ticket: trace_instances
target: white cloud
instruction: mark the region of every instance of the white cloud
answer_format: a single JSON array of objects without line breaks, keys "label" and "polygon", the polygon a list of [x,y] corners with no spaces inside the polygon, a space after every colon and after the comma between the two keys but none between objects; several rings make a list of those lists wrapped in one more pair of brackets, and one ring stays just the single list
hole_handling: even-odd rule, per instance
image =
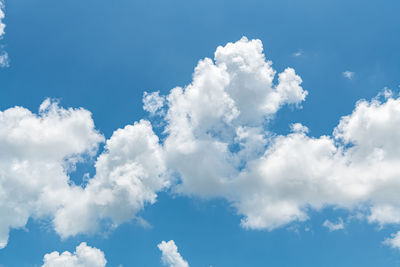
[{"label": "white cloud", "polygon": [[167,97],[166,127],[165,131],[168,135],[164,143],[164,148],[167,165],[181,180],[174,189],[180,193],[193,196],[227,198],[242,216],[242,227],[253,229],[273,229],[297,221],[307,221],[309,209],[320,210],[326,207],[339,207],[355,213],[364,211],[373,224],[400,223],[400,199],[397,193],[400,188],[398,181],[400,160],[400,100],[386,93],[386,98],[382,103],[376,98],[370,101],[359,101],[351,114],[342,118],[331,136],[311,137],[307,135],[308,128],[300,124],[293,124],[291,133],[287,135],[277,135],[268,131],[268,122],[284,104],[300,104],[308,93],[301,88],[301,79],[290,67],[278,75],[278,84],[273,83],[275,72],[270,61],[265,61],[260,40],[243,40],[218,47],[215,56],[215,63],[210,58],[200,61],[194,72],[192,83],[184,88],[176,87]]},{"label": "white cloud", "polygon": [[84,241],[83,243],[76,247],[76,251],[73,253],[66,251],[60,254],[59,252],[55,251],[51,253],[45,255],[43,259],[44,263],[41,267],[105,267],[107,262],[105,258],[104,253],[100,250],[96,248],[88,246]]},{"label": "white cloud", "polygon": [[5,17],[4,8],[4,1],[2,0],[0,0],[0,38],[2,38],[5,32],[5,25],[3,21]]},{"label": "white cloud", "polygon": [[157,92],[150,93],[144,92],[143,99],[143,108],[144,110],[149,112],[152,116],[157,115],[163,115],[163,111],[162,109],[165,104],[165,97],[163,97],[159,95],[159,91],[155,91]]},{"label": "white cloud", "polygon": [[[4,1],[2,0],[0,0],[0,39],[2,39],[5,33],[5,26],[6,26],[3,21],[5,17],[4,8]],[[0,68],[9,66],[9,61],[8,53],[4,51],[2,51],[2,47],[0,45]]]},{"label": "white cloud", "polygon": [[93,157],[104,137],[95,130],[90,112],[83,109],[64,109],[48,99],[41,104],[39,114],[34,114],[22,107],[10,108],[0,113],[0,212],[2,219],[0,223],[0,248],[7,244],[9,229],[24,227],[30,217],[51,220],[57,233],[64,238],[81,233],[90,233],[99,230],[99,222],[107,220],[114,227],[135,217],[136,212],[143,208],[146,203],[150,204],[156,202],[156,192],[169,185],[164,176],[165,169],[162,149],[158,142],[158,138],[153,132],[149,122],[142,121],[118,130],[107,140],[104,152],[98,157],[95,164],[96,173],[84,188],[70,183],[69,172],[73,170],[76,163],[83,160],[86,155]]},{"label": "white cloud", "polygon": [[355,73],[350,71],[345,71],[343,72],[342,73],[343,77],[344,77],[351,80],[352,79],[354,78]]},{"label": "white cloud", "polygon": [[339,218],[337,222],[335,223],[328,220],[325,220],[323,224],[323,226],[329,229],[330,232],[344,229],[344,223],[342,218]]},{"label": "white cloud", "polygon": [[38,116],[19,106],[0,112],[0,240],[1,247],[6,246],[9,229],[23,227],[29,218],[50,218],[56,230],[62,237],[97,231],[101,222],[110,222],[113,227],[135,218],[137,212],[156,201],[158,192],[172,186],[174,192],[191,196],[226,198],[242,217],[241,225],[246,228],[271,230],[293,222],[307,220],[309,210],[321,210],[326,207],[339,207],[355,214],[363,213],[371,223],[386,224],[400,224],[400,182],[400,99],[386,93],[384,100],[359,101],[350,115],[342,117],[330,136],[308,137],[308,128],[300,123],[291,124],[292,132],[286,135],[278,135],[268,131],[268,124],[282,106],[290,104],[299,107],[308,93],[300,86],[302,81],[292,68],[287,68],[275,78],[276,72],[265,58],[261,41],[244,39],[218,47],[213,60],[208,58],[200,61],[195,69],[192,82],[184,88],[176,87],[166,96],[156,94],[145,94],[144,104],[147,111],[158,112],[166,100],[165,113],[160,115],[164,121],[166,137],[161,144],[150,123],[144,120],[117,130],[106,143],[105,150],[95,161],[96,172],[85,187],[71,185],[68,173],[86,154],[94,156],[99,144],[105,139],[95,129],[90,113],[83,109],[63,109],[48,99],[42,104]]},{"label": "white cloud", "polygon": [[178,249],[173,240],[167,241],[169,242],[162,241],[158,246],[162,253],[162,261],[166,266],[173,267],[189,267],[189,265],[182,257],[178,251]]},{"label": "white cloud", "polygon": [[384,240],[383,244],[391,247],[395,249],[399,249],[400,251],[400,231],[396,233],[391,235],[391,237]]},{"label": "white cloud", "polygon": [[0,67],[9,67],[9,60],[8,53],[4,51],[3,51],[1,52],[0,53]]},{"label": "white cloud", "polygon": [[[156,201],[156,192],[169,185],[164,176],[165,170],[163,154],[158,138],[153,132],[149,122],[143,120],[133,125],[129,125],[122,129],[117,130],[107,142],[104,151],[97,159],[95,165],[97,174],[89,182],[86,188],[70,194],[61,208],[56,211],[54,221],[55,229],[61,236],[66,237],[81,233],[94,232],[98,230],[98,223],[105,219],[111,219],[114,226],[133,219],[136,213],[143,208],[146,203],[151,204]],[[76,220],[77,215],[80,219]]]},{"label": "white cloud", "polygon": [[[81,233],[97,232],[100,222],[108,221],[114,227],[135,217],[136,213],[146,205],[156,202],[157,192],[169,186],[171,177],[167,173],[179,173],[182,183],[175,189],[179,192],[204,196],[224,196],[231,191],[228,179],[236,177],[239,173],[238,167],[247,161],[255,159],[261,155],[268,140],[262,126],[265,121],[271,119],[276,111],[284,104],[298,104],[305,99],[307,92],[300,87],[301,79],[290,67],[278,75],[278,84],[273,83],[275,72],[262,53],[261,41],[243,39],[218,48],[215,54],[215,63],[210,59],[201,60],[195,70],[193,83],[185,88],[175,88],[167,98],[168,111],[165,115],[168,137],[162,146],[148,121],[141,121],[116,131],[106,143],[105,150],[95,161],[96,172],[85,187],[70,184],[68,172],[74,169],[75,163],[83,159],[83,154],[94,156],[99,145],[104,139],[95,129],[90,113],[83,109],[64,109],[49,100],[43,101],[38,116],[21,107],[9,109],[1,113],[0,148],[1,146],[0,178],[1,200],[0,211],[4,218],[0,224],[0,236],[2,247],[6,246],[9,229],[23,227],[29,218],[48,218],[53,221],[54,228],[63,238]],[[154,93],[144,95],[145,108],[152,112],[158,111],[162,105],[164,97]],[[230,152],[230,143],[241,147],[237,153]]]},{"label": "white cloud", "polygon": [[48,100],[37,115],[22,107],[15,107],[0,112],[0,212],[1,216],[0,227],[0,247],[4,247],[7,243],[9,229],[24,227],[29,217],[47,217],[59,208],[65,196],[79,189],[74,186],[69,186],[68,170],[73,169],[76,162],[81,161],[84,154],[94,156],[97,150],[99,143],[103,141],[103,137],[95,130],[90,112],[83,109],[62,109],[55,103]]},{"label": "white cloud", "polygon": [[303,55],[303,51],[304,50],[300,49],[294,53],[293,54],[294,57],[299,57]]},{"label": "white cloud", "polygon": [[[166,116],[167,125],[165,131],[169,134],[164,143],[168,164],[174,171],[178,172],[182,182],[176,189],[180,192],[205,196],[218,196],[228,189],[226,186],[230,178],[238,176],[238,169],[242,162],[258,155],[263,152],[267,134],[263,129],[263,123],[267,120],[271,119],[280,107],[286,104],[299,105],[305,98],[308,93],[301,88],[301,78],[295,74],[294,69],[288,68],[278,75],[278,83],[274,85],[275,70],[271,67],[272,63],[265,60],[261,41],[243,38],[237,42],[218,47],[215,53],[215,63],[209,58],[200,61],[194,71],[192,83],[184,88],[178,87],[172,90],[167,97],[168,109]],[[231,153],[230,148],[234,144],[241,148],[237,153]]]},{"label": "white cloud", "polygon": [[317,210],[329,206],[341,207],[352,211],[364,206],[369,207],[369,221],[382,224],[400,222],[400,199],[397,193],[399,187],[398,178],[400,174],[397,167],[400,163],[400,156],[399,143],[400,129],[398,125],[400,118],[400,99],[389,98],[386,102],[381,103],[376,100],[359,102],[351,115],[342,118],[332,137],[324,136],[317,138],[308,137],[305,133],[297,132],[284,136],[275,136],[263,156],[248,163],[247,168],[240,174],[238,179],[233,179],[231,190],[236,191],[236,196],[231,194],[229,197],[237,208],[240,214],[245,215],[242,225],[249,228],[263,228],[272,229],[296,220],[302,221],[308,219],[307,210],[311,208]]}]

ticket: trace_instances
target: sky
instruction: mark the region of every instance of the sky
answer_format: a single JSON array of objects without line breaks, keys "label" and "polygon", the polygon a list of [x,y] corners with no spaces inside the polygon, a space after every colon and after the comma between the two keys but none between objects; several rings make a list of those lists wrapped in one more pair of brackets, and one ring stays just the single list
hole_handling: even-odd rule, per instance
[{"label": "sky", "polygon": [[400,48],[400,2],[393,0],[381,1],[331,0],[278,1],[260,0],[234,1],[148,0],[93,1],[7,0],[0,5],[0,266],[86,267],[153,266],[183,267],[192,266],[319,266],[400,266],[400,80],[399,76]]}]

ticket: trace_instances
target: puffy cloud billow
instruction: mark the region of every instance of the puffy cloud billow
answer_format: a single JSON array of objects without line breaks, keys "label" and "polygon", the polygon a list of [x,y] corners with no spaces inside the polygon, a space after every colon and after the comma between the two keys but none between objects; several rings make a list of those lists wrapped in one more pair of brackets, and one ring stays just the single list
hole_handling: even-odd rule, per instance
[{"label": "puffy cloud billow", "polygon": [[94,156],[97,150],[99,143],[103,141],[103,136],[94,129],[94,125],[89,111],[82,109],[64,109],[46,99],[41,106],[37,115],[22,107],[15,107],[0,112],[0,212],[1,216],[0,225],[0,247],[4,247],[7,243],[10,228],[17,228],[24,227],[29,217],[46,217],[52,214],[73,194],[81,189],[70,185],[68,171],[72,169],[77,162],[83,159],[83,155]]},{"label": "puffy cloud billow", "polygon": [[107,262],[104,253],[100,250],[96,248],[88,246],[84,241],[78,246],[76,247],[76,251],[73,253],[66,251],[60,254],[59,252],[55,251],[51,253],[45,255],[43,260],[44,264],[40,267],[105,267]]},{"label": "puffy cloud billow", "polygon": [[[97,248],[88,246],[86,242],[82,242],[79,246],[76,247],[75,252],[72,253],[68,251],[65,251],[61,253],[56,250],[43,256],[43,265],[40,267],[105,267],[107,262],[105,257],[104,252]],[[157,246],[162,253],[161,258],[162,263],[170,267],[189,267],[189,264],[182,258],[173,239],[167,242],[163,241],[159,244]]]},{"label": "puffy cloud billow", "polygon": [[104,150],[95,161],[96,173],[84,187],[71,182],[69,173],[74,170],[76,164],[86,158],[95,156],[100,143],[104,142],[104,137],[96,130],[90,112],[84,109],[64,109],[48,99],[41,105],[38,115],[22,107],[16,107],[0,112],[0,212],[2,220],[0,222],[0,248],[6,246],[10,229],[24,227],[30,217],[51,220],[55,230],[62,238],[82,233],[89,233],[99,230],[99,222],[110,221],[114,226],[134,218],[136,212],[143,208],[146,203],[154,203],[156,199],[156,192],[168,185],[168,181],[164,178],[165,169],[162,149],[148,121],[142,121],[115,131],[113,135],[106,143]]},{"label": "puffy cloud billow", "polygon": [[84,109],[65,109],[46,99],[37,115],[21,107],[10,108],[0,113],[0,245],[6,246],[9,229],[23,227],[29,218],[47,218],[52,221],[55,231],[63,237],[100,230],[103,221],[115,226],[132,219],[138,211],[155,202],[159,191],[170,188],[174,193],[203,198],[226,198],[242,218],[241,225],[246,228],[272,230],[295,221],[306,221],[310,210],[321,210],[327,207],[336,207],[363,214],[369,222],[383,225],[400,223],[400,110],[400,99],[386,93],[382,99],[362,100],[357,103],[352,113],[341,118],[331,135],[316,137],[309,136],[307,127],[299,123],[292,124],[292,131],[285,136],[270,132],[268,125],[282,107],[289,104],[300,108],[308,93],[301,87],[302,79],[289,67],[278,75],[264,55],[261,41],[244,39],[217,48],[213,59],[207,58],[200,61],[195,69],[192,82],[187,86],[174,88],[165,96],[157,92],[144,94],[144,109],[161,121],[165,138],[160,142],[149,121],[143,120],[115,131],[111,138],[106,141],[104,150],[95,161],[96,174],[83,186],[72,184],[69,176],[76,163],[95,155],[104,138],[95,128],[90,112]]},{"label": "puffy cloud billow", "polygon": [[168,168],[178,176],[180,182],[173,188],[176,192],[190,196],[227,198],[242,217],[242,226],[251,229],[274,229],[296,221],[309,220],[308,211],[332,207],[342,208],[352,212],[362,212],[369,222],[381,224],[400,224],[400,168],[400,99],[394,97],[388,92],[370,101],[364,100],[359,101],[350,115],[342,117],[330,136],[308,137],[308,128],[298,123],[292,124],[292,132],[286,135],[278,135],[268,131],[268,123],[283,105],[300,105],[308,94],[301,86],[302,79],[289,67],[277,76],[277,83],[274,83],[275,72],[270,61],[265,61],[261,41],[243,39],[216,49],[214,60],[206,59],[200,61],[194,72],[192,83],[184,88],[174,88],[166,97],[165,131],[168,135],[163,144]]},{"label": "puffy cloud billow", "polygon": [[187,261],[185,261],[178,251],[178,249],[174,241],[174,240],[167,241],[169,242],[162,241],[158,246],[162,253],[162,258],[161,258],[164,265],[171,267],[189,267],[189,265]]}]

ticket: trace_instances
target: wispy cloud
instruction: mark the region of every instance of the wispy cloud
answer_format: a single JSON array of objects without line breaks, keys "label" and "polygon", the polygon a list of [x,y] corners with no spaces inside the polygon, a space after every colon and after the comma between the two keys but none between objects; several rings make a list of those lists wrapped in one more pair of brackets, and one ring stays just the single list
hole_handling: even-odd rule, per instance
[{"label": "wispy cloud", "polygon": [[1,52],[0,53],[0,67],[9,67],[9,60],[8,53],[4,51],[3,51]]},{"label": "wispy cloud", "polygon": [[5,28],[5,24],[3,22],[4,17],[5,19],[4,6],[4,1],[2,0],[0,0],[0,38],[4,35],[5,31],[4,32]]},{"label": "wispy cloud", "polygon": [[323,224],[323,226],[329,229],[330,232],[344,229],[344,223],[342,218],[339,218],[337,222],[335,223],[328,220],[325,220]]},{"label": "wispy cloud", "polygon": [[304,50],[300,49],[298,50],[292,54],[294,57],[298,57],[302,56],[304,52],[302,51]]},{"label": "wispy cloud", "polygon": [[384,240],[383,243],[383,244],[391,247],[396,249],[400,249],[400,231],[396,233],[391,235],[391,237]]},{"label": "wispy cloud", "polygon": [[[4,1],[2,0],[0,0],[0,39],[2,39],[5,33],[5,25],[3,21],[4,17],[5,19],[4,6]],[[0,45],[0,68],[7,67],[9,66],[9,58],[7,52],[3,51],[3,49]]]},{"label": "wispy cloud", "polygon": [[356,73],[351,71],[345,70],[347,71],[342,72],[342,74],[345,78],[350,79],[350,80],[354,78],[355,74]]}]

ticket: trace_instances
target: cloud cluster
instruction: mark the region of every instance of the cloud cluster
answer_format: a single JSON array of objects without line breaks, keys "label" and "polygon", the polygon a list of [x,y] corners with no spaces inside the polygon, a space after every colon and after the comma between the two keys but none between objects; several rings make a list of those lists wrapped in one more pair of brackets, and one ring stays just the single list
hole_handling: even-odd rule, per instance
[{"label": "cloud cluster", "polygon": [[286,135],[278,135],[268,131],[268,123],[282,106],[288,104],[299,106],[308,93],[301,86],[301,79],[290,67],[279,74],[275,83],[275,72],[270,61],[265,61],[261,41],[243,39],[217,48],[214,59],[201,60],[194,71],[192,83],[183,88],[174,88],[166,97],[165,133],[168,133],[163,145],[167,167],[178,177],[180,182],[173,188],[176,192],[190,196],[227,198],[243,217],[241,226],[251,229],[274,229],[295,221],[307,221],[309,209],[320,210],[326,207],[337,207],[353,212],[362,211],[369,222],[382,224],[400,224],[400,198],[398,194],[400,187],[400,142],[400,99],[386,93],[370,101],[360,100],[350,115],[342,117],[330,136],[311,137],[307,134],[308,128],[298,123],[292,124],[292,132]]},{"label": "cloud cluster", "polygon": [[100,143],[105,139],[95,128],[89,111],[82,109],[66,109],[59,107],[57,103],[47,99],[41,106],[37,115],[22,107],[10,108],[0,113],[0,212],[2,220],[0,222],[0,247],[2,248],[7,244],[9,229],[25,227],[29,217],[51,220],[55,230],[63,237],[84,233],[90,233],[99,229],[99,223],[106,221],[115,226],[134,217],[136,212],[147,203],[154,203],[156,199],[156,192],[169,184],[163,177],[165,170],[163,155],[159,142],[148,121],[142,121],[115,131],[113,135],[106,143],[105,148],[95,162],[96,173],[85,186],[76,185],[70,181],[69,173],[74,170],[76,163],[96,155]]},{"label": "cloud cluster", "polygon": [[103,141],[103,137],[94,128],[94,124],[89,111],[82,109],[65,109],[58,107],[57,103],[52,103],[48,99],[41,105],[39,114],[34,114],[22,107],[16,107],[0,112],[0,212],[1,216],[0,227],[0,248],[7,244],[9,228],[24,227],[29,217],[45,217],[55,212],[63,203],[65,197],[78,190],[77,187],[69,185],[68,171],[74,168],[75,164],[81,160],[83,155],[94,156],[97,150],[99,143]]},{"label": "cloud cluster", "polygon": [[[46,254],[43,258],[43,265],[40,267],[105,267],[107,262],[103,251],[102,251],[97,248],[88,246],[86,242],[82,242],[78,247],[77,245],[75,252],[72,253],[68,251],[64,251],[61,255],[58,251],[56,251]],[[162,254],[161,260],[166,266],[173,267],[189,267],[189,264],[182,258],[174,241],[172,240],[167,242],[163,241],[156,246],[161,250]]]},{"label": "cloud cluster", "polygon": [[271,230],[293,222],[308,220],[309,210],[320,210],[326,207],[336,207],[363,214],[370,223],[384,224],[400,224],[400,168],[400,100],[387,93],[370,101],[359,101],[350,115],[342,117],[330,136],[309,137],[307,127],[299,123],[293,123],[289,134],[279,135],[270,131],[268,125],[282,107],[289,104],[300,108],[308,93],[301,86],[302,80],[290,67],[277,75],[270,61],[266,60],[260,40],[244,39],[218,47],[213,59],[207,58],[200,61],[195,69],[192,82],[184,88],[176,87],[164,96],[157,92],[144,94],[144,109],[161,121],[165,137],[161,143],[149,121],[143,120],[115,131],[106,143],[104,151],[95,160],[96,174],[83,186],[71,183],[69,175],[76,163],[96,154],[99,144],[105,140],[96,130],[90,113],[83,109],[64,109],[49,100],[44,101],[37,115],[19,106],[0,113],[0,246],[6,246],[9,228],[23,227],[29,217],[51,219],[56,231],[63,237],[97,231],[103,223],[114,226],[134,218],[136,213],[146,205],[156,202],[157,192],[169,188],[175,193],[204,198],[226,198],[242,217],[241,225],[246,228]]},{"label": "cloud cluster", "polygon": [[162,261],[166,266],[173,267],[189,267],[189,265],[182,257],[178,251],[178,249],[174,241],[174,240],[167,241],[169,242],[162,241],[158,246],[162,253]]},{"label": "cloud cluster", "polygon": [[200,61],[194,71],[192,83],[184,88],[174,88],[167,97],[168,110],[165,117],[166,124],[165,131],[168,135],[164,143],[164,147],[168,166],[178,174],[182,182],[176,190],[183,193],[209,197],[229,194],[230,190],[228,185],[239,175],[240,169],[248,161],[258,157],[262,153],[267,142],[267,134],[263,127],[266,121],[271,120],[282,105],[289,104],[299,105],[305,98],[308,92],[302,89],[300,85],[302,81],[292,68],[288,68],[278,75],[278,82],[274,83],[276,71],[271,67],[272,63],[265,60],[261,41],[243,38],[235,43],[229,43],[224,47],[218,47],[215,53],[215,62],[208,58]]},{"label": "cloud cluster", "polygon": [[88,246],[84,241],[78,246],[76,247],[76,251],[73,253],[66,251],[60,254],[59,252],[55,251],[51,253],[45,255],[43,259],[44,263],[41,267],[105,267],[107,262],[105,258],[104,253],[100,250],[96,248]]},{"label": "cloud cluster", "polygon": [[[146,121],[141,121],[133,125],[129,125],[122,129],[117,130],[106,143],[105,150],[97,159],[95,165],[97,174],[90,180],[85,188],[80,188],[74,193],[69,195],[63,206],[55,214],[54,224],[57,232],[64,237],[98,230],[99,223],[105,220],[110,220],[114,226],[133,219],[136,213],[147,203],[153,204],[157,197],[156,193],[168,185],[168,181],[164,178],[165,168],[162,150],[157,136],[153,133],[150,123]],[[77,215],[80,219],[76,220]]]}]

